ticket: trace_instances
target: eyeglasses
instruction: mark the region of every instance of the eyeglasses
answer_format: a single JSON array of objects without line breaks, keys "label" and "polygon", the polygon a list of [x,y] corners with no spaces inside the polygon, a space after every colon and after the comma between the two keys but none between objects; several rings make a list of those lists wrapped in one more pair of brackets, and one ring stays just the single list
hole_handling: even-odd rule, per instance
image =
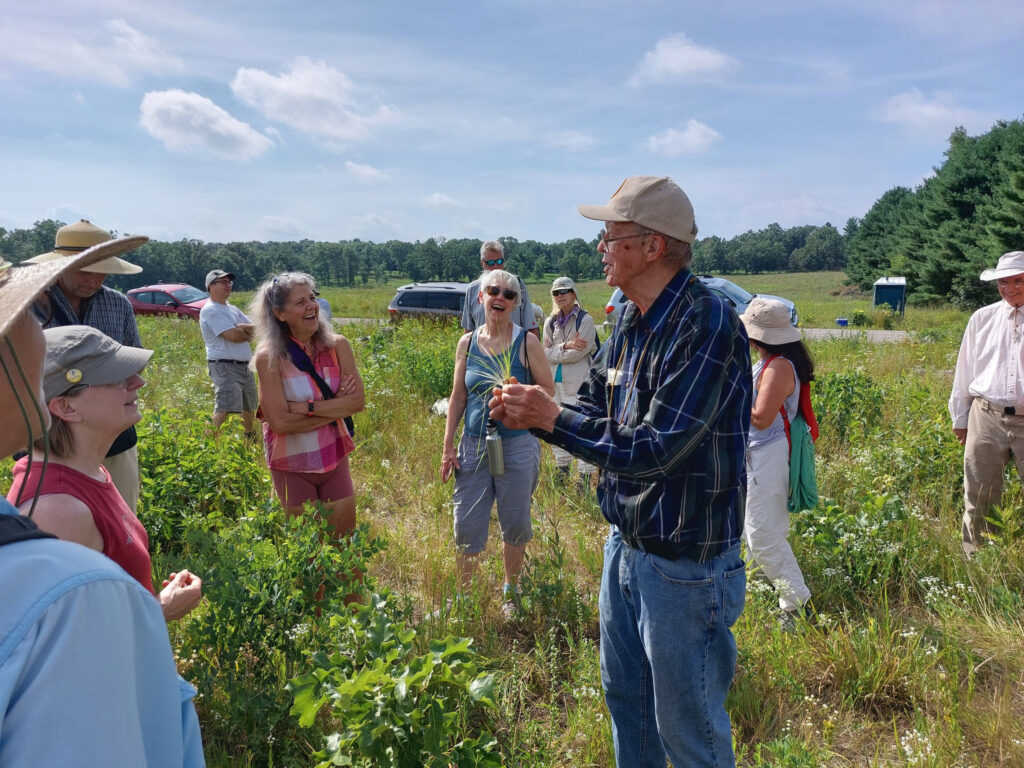
[{"label": "eyeglasses", "polygon": [[559,289],[552,291],[552,296],[563,296],[574,292],[572,289]]},{"label": "eyeglasses", "polygon": [[221,278],[223,279],[218,279],[211,281],[210,285],[214,285],[219,284],[226,285],[230,286],[233,285],[233,280],[225,278]]},{"label": "eyeglasses", "polygon": [[505,260],[504,258],[499,258],[497,259],[483,260],[484,264],[489,267],[498,266],[502,266]]},{"label": "eyeglasses", "polygon": [[650,236],[651,232],[647,231],[631,234],[612,237],[608,237],[606,230],[600,230],[598,241],[608,244],[620,240],[638,237],[643,237]]},{"label": "eyeglasses", "polygon": [[507,288],[503,289],[499,286],[491,285],[486,288],[485,291],[489,296],[497,296],[500,294],[507,300],[511,301],[516,299],[518,295],[518,292]]}]

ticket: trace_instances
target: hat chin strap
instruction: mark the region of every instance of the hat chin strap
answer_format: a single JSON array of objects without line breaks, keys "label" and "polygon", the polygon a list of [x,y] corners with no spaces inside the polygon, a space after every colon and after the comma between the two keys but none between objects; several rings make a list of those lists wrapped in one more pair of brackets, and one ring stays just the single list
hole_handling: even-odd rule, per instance
[{"label": "hat chin strap", "polygon": [[[0,363],[12,392],[15,396],[23,419],[25,423],[28,440],[28,461],[22,485],[18,492],[15,505],[20,507],[23,501],[23,496],[28,475],[31,470],[33,462],[33,448],[36,438],[33,434],[33,423],[29,416],[26,405],[18,393],[12,373],[6,362],[0,356]],[[26,391],[31,391],[31,385],[26,374],[11,340],[8,336],[3,340],[11,354],[12,359],[17,370],[18,376]],[[30,396],[31,403],[40,424],[45,425],[45,415],[37,398]],[[32,518],[41,492],[42,483],[39,483],[33,496],[32,503],[27,513],[27,517]],[[43,455],[41,477],[45,474],[50,452],[48,441],[43,440]],[[46,436],[46,429],[44,425],[42,435]]]}]

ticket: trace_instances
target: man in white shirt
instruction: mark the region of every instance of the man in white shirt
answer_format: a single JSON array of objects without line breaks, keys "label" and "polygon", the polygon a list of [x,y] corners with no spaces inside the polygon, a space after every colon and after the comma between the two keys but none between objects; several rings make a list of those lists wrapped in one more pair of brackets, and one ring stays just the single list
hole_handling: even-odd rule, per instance
[{"label": "man in white shirt", "polygon": [[1001,504],[1004,469],[1012,454],[1019,476],[1024,477],[1024,346],[1024,251],[1011,251],[1000,257],[996,268],[983,271],[979,278],[984,281],[996,281],[1001,300],[976,311],[969,320],[959,352],[952,391],[948,405],[954,433],[964,447],[964,510],[962,532],[963,550],[969,557],[978,549],[989,526],[986,520],[991,507]]},{"label": "man in white shirt", "polygon": [[[461,324],[466,331],[472,331],[485,324],[485,316],[480,288],[481,280],[477,279],[468,286],[464,303]],[[539,325],[533,311],[533,305],[530,300],[525,283],[522,279],[518,277],[521,296],[519,307],[513,315],[513,322],[523,328],[532,332],[539,337]],[[498,241],[487,241],[482,244],[480,251],[481,267],[483,271],[502,269],[508,271],[507,266],[508,259],[504,256],[504,245]]]},{"label": "man in white shirt", "polygon": [[254,326],[242,311],[228,302],[235,275],[215,268],[206,275],[206,288],[211,298],[200,311],[199,323],[206,349],[209,374],[215,388],[215,405],[212,420],[215,428],[219,429],[229,413],[240,413],[246,434],[254,437],[253,420],[258,401],[257,390],[253,374],[249,367],[251,352],[249,342],[254,336]]}]

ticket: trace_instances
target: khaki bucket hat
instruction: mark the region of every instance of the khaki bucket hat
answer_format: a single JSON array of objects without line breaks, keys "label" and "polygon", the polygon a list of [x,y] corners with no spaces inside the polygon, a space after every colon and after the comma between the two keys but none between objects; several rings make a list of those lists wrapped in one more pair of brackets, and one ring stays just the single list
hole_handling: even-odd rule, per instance
[{"label": "khaki bucket hat", "polygon": [[[98,227],[83,218],[78,222],[61,227],[56,234],[54,250],[28,259],[23,263],[39,264],[82,252],[96,245],[113,239],[109,232]],[[136,274],[142,271],[141,267],[116,257],[110,257],[82,269],[82,271],[103,274]]]},{"label": "khaki bucket hat", "polygon": [[56,282],[63,274],[89,267],[96,263],[135,249],[146,243],[149,238],[144,236],[132,236],[104,242],[75,255],[57,257],[38,263],[25,263],[15,266],[0,257],[0,338],[6,335],[12,323],[28,309],[44,290]]}]

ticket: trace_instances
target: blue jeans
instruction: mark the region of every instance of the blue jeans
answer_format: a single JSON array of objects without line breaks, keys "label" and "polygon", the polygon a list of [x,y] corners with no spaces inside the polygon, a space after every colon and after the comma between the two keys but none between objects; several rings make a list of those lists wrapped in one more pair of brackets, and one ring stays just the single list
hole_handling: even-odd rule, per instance
[{"label": "blue jeans", "polygon": [[611,722],[618,768],[665,768],[666,754],[676,768],[734,766],[730,720],[723,704],[734,675],[737,651],[731,628],[742,612],[745,596],[745,568],[737,546],[704,564],[684,558],[671,560],[642,552],[625,545],[614,527],[605,544],[604,567],[600,595],[601,665],[602,681]]}]

